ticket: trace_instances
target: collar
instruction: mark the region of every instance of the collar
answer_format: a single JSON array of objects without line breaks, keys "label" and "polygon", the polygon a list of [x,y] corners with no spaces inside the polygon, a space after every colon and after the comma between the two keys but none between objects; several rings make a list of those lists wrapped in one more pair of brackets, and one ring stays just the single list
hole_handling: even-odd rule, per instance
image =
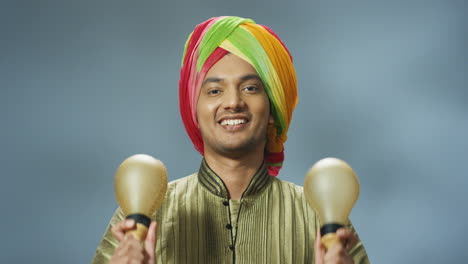
[{"label": "collar", "polygon": [[[216,195],[223,198],[229,198],[228,192],[226,187],[224,183],[220,177],[212,170],[203,158],[198,174],[198,179],[203,188]],[[242,195],[242,198],[253,196],[261,192],[268,186],[272,179],[272,178],[268,173],[265,163],[262,163],[261,167],[260,167],[252,178],[248,186]]]}]

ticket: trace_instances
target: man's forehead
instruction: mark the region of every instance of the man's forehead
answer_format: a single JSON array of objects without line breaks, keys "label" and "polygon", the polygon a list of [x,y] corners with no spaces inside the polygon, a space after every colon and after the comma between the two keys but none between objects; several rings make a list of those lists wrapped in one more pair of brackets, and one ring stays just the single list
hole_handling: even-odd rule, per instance
[{"label": "man's forehead", "polygon": [[228,78],[224,76],[219,76],[213,77],[207,76],[203,82],[203,86],[204,85],[208,83],[221,83],[225,81],[227,80],[225,79],[235,79],[239,81],[243,82],[251,80],[256,80],[261,82],[262,81],[260,77],[257,73],[250,73],[242,75],[241,75],[234,77],[231,76]]},{"label": "man's forehead", "polygon": [[243,81],[247,80],[256,79],[261,80],[261,79],[254,67],[250,63],[239,57],[231,53],[228,53],[217,61],[207,72],[204,78],[203,83],[210,82],[221,82],[227,79],[231,79]]}]

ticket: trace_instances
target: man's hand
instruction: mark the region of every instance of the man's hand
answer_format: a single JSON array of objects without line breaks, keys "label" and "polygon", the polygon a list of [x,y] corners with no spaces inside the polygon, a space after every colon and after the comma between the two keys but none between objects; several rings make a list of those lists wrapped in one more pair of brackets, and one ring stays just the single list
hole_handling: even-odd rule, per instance
[{"label": "man's hand", "polygon": [[353,248],[356,244],[358,240],[357,236],[352,230],[345,228],[339,228],[336,233],[341,242],[335,244],[328,250],[326,250],[325,246],[322,244],[320,230],[317,231],[317,236],[314,247],[315,264],[353,264],[354,262],[349,254],[349,250]]},{"label": "man's hand", "polygon": [[152,222],[149,227],[147,236],[143,244],[130,234],[124,234],[127,232],[137,227],[135,221],[130,219],[131,220],[125,220],[113,226],[111,230],[114,237],[120,242],[110,261],[111,264],[135,263],[154,264],[155,262],[156,232],[157,228],[156,222]]}]

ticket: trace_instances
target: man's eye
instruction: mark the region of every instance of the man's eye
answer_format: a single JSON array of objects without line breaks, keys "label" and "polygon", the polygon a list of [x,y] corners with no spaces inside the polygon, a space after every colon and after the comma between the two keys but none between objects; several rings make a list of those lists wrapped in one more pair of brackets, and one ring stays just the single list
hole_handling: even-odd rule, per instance
[{"label": "man's eye", "polygon": [[248,86],[243,89],[243,90],[247,92],[254,92],[258,91],[258,87],[254,86]]},{"label": "man's eye", "polygon": [[208,94],[211,95],[215,95],[220,93],[221,91],[218,89],[212,89],[208,91]]}]

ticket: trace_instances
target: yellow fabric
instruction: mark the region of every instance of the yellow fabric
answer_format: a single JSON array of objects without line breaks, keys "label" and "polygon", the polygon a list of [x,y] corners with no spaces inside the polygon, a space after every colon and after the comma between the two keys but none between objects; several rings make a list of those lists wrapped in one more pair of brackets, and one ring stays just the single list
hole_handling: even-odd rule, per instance
[{"label": "yellow fabric", "polygon": [[[240,201],[229,201],[227,192],[220,178],[203,162],[199,172],[170,183],[165,201],[154,217],[158,221],[157,248],[156,247],[157,263],[211,263],[215,264],[232,263],[253,264],[266,263],[270,264],[281,263],[313,263],[313,247],[319,223],[315,213],[306,203],[302,188],[268,175],[265,165],[261,167],[252,180]],[[117,209],[96,252],[93,263],[107,263],[118,244],[110,231],[111,225],[125,219],[122,211]],[[370,263],[363,245],[360,241],[351,251],[356,264]],[[230,245],[234,245],[234,249],[230,250]],[[231,223],[232,229],[226,227]]]}]

